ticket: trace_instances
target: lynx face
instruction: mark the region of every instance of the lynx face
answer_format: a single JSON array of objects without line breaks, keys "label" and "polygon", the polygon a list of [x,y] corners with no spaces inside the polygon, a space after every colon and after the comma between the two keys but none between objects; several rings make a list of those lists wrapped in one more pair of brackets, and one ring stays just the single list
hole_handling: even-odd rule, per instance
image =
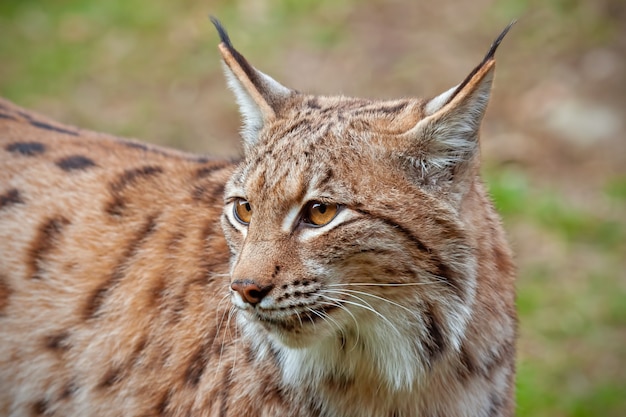
[{"label": "lynx face", "polygon": [[480,180],[479,128],[491,90],[495,50],[507,30],[498,38],[481,64],[457,86],[432,99],[372,100],[307,95],[291,90],[254,68],[234,49],[218,21],[225,72],[243,114],[244,157],[239,163],[194,156],[64,126],[0,100],[0,416],[290,416],[303,417],[512,416],[514,408],[515,337],[514,270],[502,228]]},{"label": "lynx face", "polygon": [[[462,232],[462,225],[454,221],[454,207],[421,185],[418,170],[411,171],[396,147],[401,140],[396,135],[411,128],[410,124],[394,122],[400,112],[420,115],[420,103],[406,100],[386,103],[324,98],[303,97],[291,99],[290,114],[268,126],[228,184],[225,195],[224,229],[234,253],[231,282],[234,303],[248,322],[262,327],[284,344],[295,347],[321,343],[340,336],[348,347],[369,337],[405,337],[405,332],[422,334],[423,340],[412,338],[410,350],[426,355],[417,362],[428,361],[427,352],[444,348],[437,344],[448,338],[457,346],[468,314],[464,305],[473,299],[475,260]],[[440,340],[432,340],[426,329],[429,325],[441,327]],[[433,310],[437,297],[448,300],[446,305]],[[450,267],[442,259],[451,259]],[[424,318],[420,310],[429,310]],[[323,115],[333,113],[333,120]],[[390,201],[400,202],[391,208]]]}]

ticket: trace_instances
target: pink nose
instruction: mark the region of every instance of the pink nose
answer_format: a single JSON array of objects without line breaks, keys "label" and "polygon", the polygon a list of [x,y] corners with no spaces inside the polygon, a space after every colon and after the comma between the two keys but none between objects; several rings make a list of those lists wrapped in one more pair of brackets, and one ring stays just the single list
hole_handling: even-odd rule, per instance
[{"label": "pink nose", "polygon": [[239,293],[243,300],[245,302],[254,306],[260,302],[271,290],[273,287],[273,285],[269,285],[261,287],[258,284],[251,280],[235,280],[231,285],[231,289]]}]

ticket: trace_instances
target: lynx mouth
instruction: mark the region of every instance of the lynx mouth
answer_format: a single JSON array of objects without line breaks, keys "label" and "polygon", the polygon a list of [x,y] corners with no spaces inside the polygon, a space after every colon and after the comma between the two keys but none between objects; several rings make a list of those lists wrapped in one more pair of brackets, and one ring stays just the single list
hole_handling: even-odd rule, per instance
[{"label": "lynx mouth", "polygon": [[313,306],[312,307],[304,306],[296,306],[288,308],[283,307],[276,309],[256,309],[252,312],[249,312],[250,319],[259,323],[269,330],[273,329],[285,331],[295,331],[310,326],[314,326],[323,320],[327,320],[330,312],[341,307],[340,303],[331,305]]}]

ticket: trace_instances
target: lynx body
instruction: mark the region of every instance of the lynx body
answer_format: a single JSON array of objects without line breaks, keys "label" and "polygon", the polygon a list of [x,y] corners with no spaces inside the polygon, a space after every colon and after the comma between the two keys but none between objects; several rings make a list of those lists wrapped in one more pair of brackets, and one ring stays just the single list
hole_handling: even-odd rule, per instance
[{"label": "lynx body", "polygon": [[0,100],[0,416],[255,416],[396,417],[511,416],[514,412],[515,335],[514,268],[502,228],[479,176],[479,128],[490,94],[498,38],[481,64],[459,85],[434,98],[384,101],[306,95],[289,89],[251,66],[233,47],[218,23],[226,74],[243,113],[244,158],[237,162],[209,159],[62,125]]}]

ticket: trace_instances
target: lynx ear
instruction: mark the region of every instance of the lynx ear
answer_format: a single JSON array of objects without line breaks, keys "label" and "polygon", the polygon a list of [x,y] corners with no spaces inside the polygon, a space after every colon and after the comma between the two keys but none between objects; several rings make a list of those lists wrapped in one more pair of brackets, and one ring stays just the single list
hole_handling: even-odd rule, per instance
[{"label": "lynx ear", "polygon": [[219,21],[211,15],[210,19],[217,29],[221,42],[218,47],[223,58],[224,68],[229,86],[235,94],[243,119],[242,136],[246,147],[252,146],[257,142],[259,132],[266,123],[275,118],[283,103],[294,91],[282,85],[267,75],[255,69],[233,46],[227,33]]},{"label": "lynx ear", "polygon": [[417,125],[403,135],[408,147],[407,154],[413,165],[418,168],[420,179],[427,185],[432,185],[446,181],[458,182],[463,178],[473,174],[478,167],[478,155],[479,151],[478,136],[479,128],[489,100],[495,67],[494,54],[501,41],[515,22],[511,22],[494,42],[482,62],[457,86],[426,102],[423,107],[424,117]]}]

